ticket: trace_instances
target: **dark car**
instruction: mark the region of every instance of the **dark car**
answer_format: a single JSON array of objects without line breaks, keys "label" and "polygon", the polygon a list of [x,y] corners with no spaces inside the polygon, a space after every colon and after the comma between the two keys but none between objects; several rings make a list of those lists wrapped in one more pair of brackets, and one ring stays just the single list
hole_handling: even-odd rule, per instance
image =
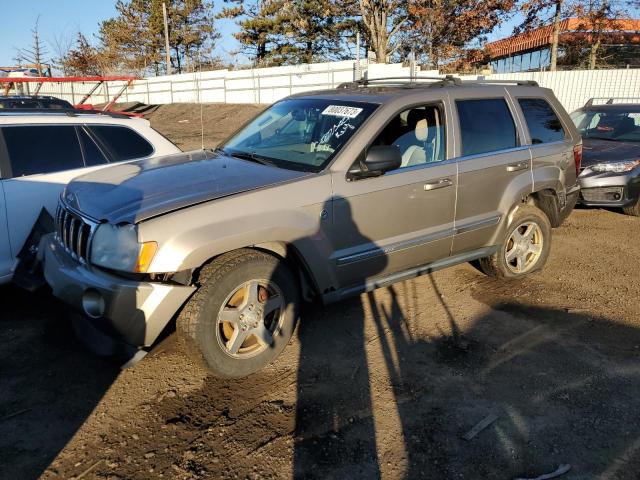
[{"label": "dark car", "polygon": [[73,109],[74,107],[68,101],[50,96],[0,96],[0,109]]},{"label": "dark car", "polygon": [[591,99],[584,107],[572,113],[571,116],[583,139],[583,151],[582,170],[579,177],[581,188],[580,203],[590,206],[621,207],[628,215],[640,216],[640,99],[635,103],[614,103],[615,99],[608,99],[607,103],[598,105]]}]

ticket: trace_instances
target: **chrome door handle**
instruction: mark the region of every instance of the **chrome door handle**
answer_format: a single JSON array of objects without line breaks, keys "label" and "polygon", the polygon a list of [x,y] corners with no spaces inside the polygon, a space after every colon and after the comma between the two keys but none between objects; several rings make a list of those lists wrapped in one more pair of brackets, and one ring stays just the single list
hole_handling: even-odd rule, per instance
[{"label": "chrome door handle", "polygon": [[518,162],[520,163],[511,164],[507,166],[507,171],[509,172],[513,172],[523,170],[528,168],[529,166],[529,162]]},{"label": "chrome door handle", "polygon": [[433,182],[431,182],[424,184],[424,190],[428,191],[437,189],[451,186],[453,185],[453,181],[451,179],[447,178],[443,178]]}]

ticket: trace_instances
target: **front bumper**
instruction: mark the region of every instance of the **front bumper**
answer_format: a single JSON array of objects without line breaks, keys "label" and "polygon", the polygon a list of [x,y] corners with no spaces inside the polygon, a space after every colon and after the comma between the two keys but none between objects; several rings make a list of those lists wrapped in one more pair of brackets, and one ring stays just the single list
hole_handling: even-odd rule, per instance
[{"label": "front bumper", "polygon": [[630,172],[620,173],[602,173],[594,172],[587,168],[580,174],[579,179],[581,190],[579,202],[584,205],[590,206],[613,207],[627,207],[635,204],[640,196],[640,174],[637,169]]},{"label": "front bumper", "polygon": [[101,270],[80,264],[67,253],[54,238],[54,234],[44,238],[44,275],[47,282],[51,287],[54,295],[84,313],[83,319],[93,327],[114,338],[136,347],[151,346],[171,319],[193,292],[195,287],[135,281],[124,279]]}]

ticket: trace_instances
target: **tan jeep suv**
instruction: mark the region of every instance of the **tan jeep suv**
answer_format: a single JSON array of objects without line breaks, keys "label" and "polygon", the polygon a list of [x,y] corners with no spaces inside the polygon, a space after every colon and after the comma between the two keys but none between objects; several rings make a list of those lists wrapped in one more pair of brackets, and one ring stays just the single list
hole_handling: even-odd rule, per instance
[{"label": "tan jeep suv", "polygon": [[572,210],[579,190],[576,183],[582,144],[574,125],[551,91],[531,83],[468,83],[450,77],[409,81],[389,79],[344,84],[339,89],[294,95],[274,104],[216,149],[148,159],[105,169],[73,180],[60,198],[56,234],[47,239],[44,274],[56,295],[84,312],[85,324],[138,349],[151,346],[174,317],[180,334],[190,341],[215,375],[231,377],[249,375],[270,362],[283,350],[293,334],[302,301],[315,300],[325,304],[462,262],[477,261],[486,274],[513,279],[543,268],[551,247],[551,232]]}]

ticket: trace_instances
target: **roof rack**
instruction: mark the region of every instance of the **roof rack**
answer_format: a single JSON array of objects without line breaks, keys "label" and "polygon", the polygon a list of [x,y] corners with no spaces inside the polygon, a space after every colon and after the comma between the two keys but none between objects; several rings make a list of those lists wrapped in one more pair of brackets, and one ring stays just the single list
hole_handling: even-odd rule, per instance
[{"label": "roof rack", "polygon": [[343,89],[382,85],[401,86],[406,88],[425,87],[454,85],[459,86],[478,84],[493,84],[497,85],[504,84],[513,84],[523,86],[539,86],[538,82],[531,80],[463,80],[458,77],[451,75],[443,76],[400,77],[387,77],[368,79],[362,79],[357,81],[341,83],[337,88]]},{"label": "roof rack", "polygon": [[463,85],[468,83],[469,84],[488,84],[493,85],[493,84],[497,85],[504,84],[513,84],[521,86],[535,86],[535,87],[539,86],[538,82],[531,80],[486,80],[482,79],[480,80],[476,80],[462,81]]},{"label": "roof rack", "polygon": [[75,117],[81,115],[96,115],[105,116],[113,118],[132,118],[131,116],[121,113],[109,111],[82,109],[68,109],[46,108],[0,108],[0,116],[40,115],[65,116]]},{"label": "roof rack", "polygon": [[638,97],[592,97],[585,103],[584,107],[589,107],[593,105],[595,100],[606,100],[605,105],[613,105],[615,100],[635,100],[640,103],[640,98]]},{"label": "roof rack", "polygon": [[431,76],[411,77],[386,77],[367,79],[363,79],[340,84],[337,88],[342,89],[354,88],[372,86],[381,86],[385,85],[400,86],[408,88],[421,87],[429,87],[437,85],[459,85],[462,83],[459,78],[451,75],[447,75],[442,77]]}]

